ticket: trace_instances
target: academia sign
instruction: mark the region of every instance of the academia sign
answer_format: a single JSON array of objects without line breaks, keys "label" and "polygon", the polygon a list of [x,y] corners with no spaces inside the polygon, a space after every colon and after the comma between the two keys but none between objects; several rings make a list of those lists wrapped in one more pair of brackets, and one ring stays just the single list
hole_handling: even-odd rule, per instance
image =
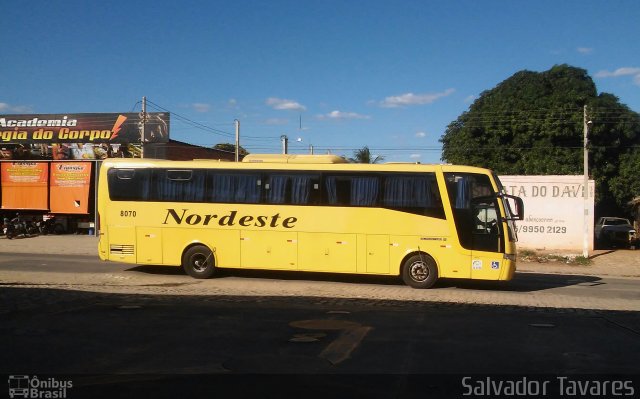
[{"label": "academia sign", "polygon": [[[507,193],[521,197],[524,202],[525,213],[524,220],[516,222],[519,248],[535,250],[554,250],[581,253],[584,245],[584,189],[583,176],[499,176]],[[594,181],[589,179],[587,206],[588,212],[587,216],[589,251],[593,250],[594,206]]]},{"label": "academia sign", "polygon": [[[144,137],[144,142],[167,142],[169,138],[169,113],[147,113],[143,123],[142,114],[133,113],[115,114],[93,113],[84,113],[82,114],[48,114],[0,115],[0,142],[8,144],[39,144],[62,143],[140,143]],[[144,125],[144,135],[142,133]]]}]

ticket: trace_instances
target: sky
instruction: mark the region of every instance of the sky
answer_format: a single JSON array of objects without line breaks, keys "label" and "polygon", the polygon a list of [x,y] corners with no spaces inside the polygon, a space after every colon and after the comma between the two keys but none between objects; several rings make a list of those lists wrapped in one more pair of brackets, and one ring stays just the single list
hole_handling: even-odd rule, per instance
[{"label": "sky", "polygon": [[0,114],[110,113],[139,112],[143,95],[148,100],[147,111],[171,111],[170,138],[202,146],[234,142],[234,120],[240,121],[240,144],[252,153],[281,153],[281,135],[289,138],[289,153],[331,153],[348,157],[364,146],[391,162],[441,163],[441,138],[448,124],[464,113],[478,96],[521,70],[542,72],[562,63],[585,69],[595,81],[598,91],[613,94],[634,111],[640,112],[640,3],[636,0],[599,1],[593,0],[478,1],[380,0],[247,0],[169,1],[3,0],[0,36],[3,57],[0,66]]}]

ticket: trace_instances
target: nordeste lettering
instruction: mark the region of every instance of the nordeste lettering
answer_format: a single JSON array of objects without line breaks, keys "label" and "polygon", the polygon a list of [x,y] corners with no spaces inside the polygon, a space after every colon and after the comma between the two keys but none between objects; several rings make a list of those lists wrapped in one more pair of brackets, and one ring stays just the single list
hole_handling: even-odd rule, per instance
[{"label": "nordeste lettering", "polygon": [[199,214],[184,208],[179,210],[168,208],[163,223],[165,225],[170,224],[198,226],[223,226],[262,227],[270,227],[272,228],[281,227],[289,229],[293,228],[298,220],[296,217],[284,217],[277,213],[270,215],[238,215],[238,211],[234,210],[224,214]]}]

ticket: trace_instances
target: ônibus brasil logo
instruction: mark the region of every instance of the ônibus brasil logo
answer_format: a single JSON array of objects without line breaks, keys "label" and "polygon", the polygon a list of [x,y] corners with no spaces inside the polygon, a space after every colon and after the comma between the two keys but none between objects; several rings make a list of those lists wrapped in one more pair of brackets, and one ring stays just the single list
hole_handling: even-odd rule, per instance
[{"label": "\u00f4nibus brasil logo", "polygon": [[36,376],[31,377],[27,375],[10,375],[8,380],[9,394],[9,398],[67,398],[68,390],[72,388],[73,384],[71,380],[62,380],[50,377],[46,378],[40,378]]}]

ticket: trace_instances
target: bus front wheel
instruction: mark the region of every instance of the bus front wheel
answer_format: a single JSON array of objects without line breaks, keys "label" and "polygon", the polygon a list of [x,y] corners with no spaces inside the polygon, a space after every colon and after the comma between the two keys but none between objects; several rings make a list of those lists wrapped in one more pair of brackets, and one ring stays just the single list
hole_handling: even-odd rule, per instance
[{"label": "bus front wheel", "polygon": [[402,278],[405,283],[411,287],[423,289],[432,287],[436,282],[438,278],[438,272],[435,260],[430,256],[426,254],[417,254],[408,258],[403,265],[402,270]]},{"label": "bus front wheel", "polygon": [[210,278],[215,272],[215,262],[213,252],[208,247],[201,245],[198,245],[191,247],[183,254],[182,261],[182,266],[187,274],[195,278],[203,279]]}]

